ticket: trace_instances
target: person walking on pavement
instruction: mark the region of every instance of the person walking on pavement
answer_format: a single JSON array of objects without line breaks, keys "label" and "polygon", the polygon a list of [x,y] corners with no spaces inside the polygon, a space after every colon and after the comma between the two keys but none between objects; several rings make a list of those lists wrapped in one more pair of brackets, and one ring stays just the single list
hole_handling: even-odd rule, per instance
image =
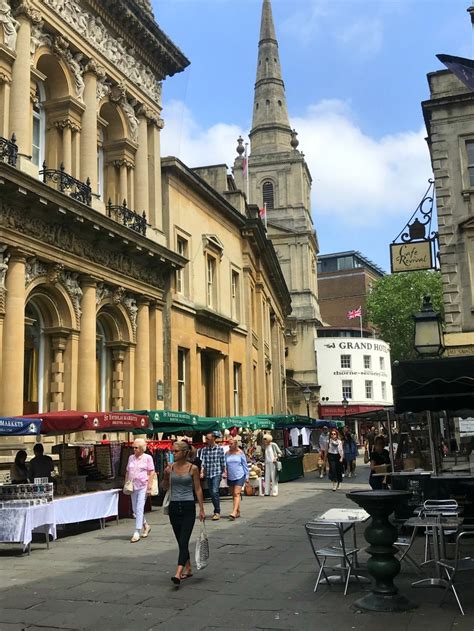
[{"label": "person walking on pavement", "polygon": [[333,484],[332,490],[335,491],[339,488],[342,481],[342,473],[343,467],[342,463],[344,458],[343,445],[339,437],[338,429],[332,429],[330,433],[328,448],[329,478]]},{"label": "person walking on pavement", "polygon": [[328,429],[325,425],[322,429],[319,439],[320,459],[320,479],[326,476],[327,458],[328,445],[329,439]]},{"label": "person walking on pavement", "polygon": [[271,496],[278,496],[278,486],[277,463],[282,453],[278,445],[274,442],[271,434],[265,434],[264,437],[265,471],[265,495],[269,497],[271,489]]},{"label": "person walking on pavement", "polygon": [[206,444],[201,450],[199,455],[201,460],[202,466],[200,475],[201,479],[206,479],[209,492],[214,508],[214,512],[212,520],[216,521],[220,519],[220,500],[219,489],[221,480],[226,468],[224,450],[222,447],[216,444],[216,433],[210,431],[206,436]]},{"label": "person walking on pavement", "polygon": [[132,508],[135,518],[135,530],[130,542],[135,543],[148,536],[151,529],[144,516],[144,509],[147,495],[151,493],[152,484],[155,473],[155,469],[152,456],[145,453],[146,447],[146,441],[142,438],[138,438],[134,440],[133,453],[129,458],[126,471],[125,483],[130,480],[133,485],[133,490],[131,494]]},{"label": "person walking on pavement", "polygon": [[355,477],[355,470],[357,454],[358,450],[357,445],[348,427],[344,429],[343,443],[344,459],[344,466],[345,474],[348,478]]},{"label": "person walking on pavement", "polygon": [[171,580],[177,588],[183,579],[189,578],[193,575],[190,559],[189,542],[196,519],[195,495],[199,504],[199,519],[203,522],[205,518],[203,494],[200,481],[199,470],[197,466],[189,462],[190,446],[186,441],[178,441],[173,444],[174,463],[166,468],[162,485],[165,490],[170,489],[169,517],[179,548],[178,562],[176,572]]},{"label": "person walking on pavement", "polygon": [[233,501],[233,510],[229,515],[229,519],[234,520],[240,517],[240,505],[242,489],[249,476],[249,468],[247,463],[247,459],[243,451],[239,447],[239,438],[234,437],[229,440],[229,451],[225,454],[227,469],[227,480],[229,488],[232,493]]}]

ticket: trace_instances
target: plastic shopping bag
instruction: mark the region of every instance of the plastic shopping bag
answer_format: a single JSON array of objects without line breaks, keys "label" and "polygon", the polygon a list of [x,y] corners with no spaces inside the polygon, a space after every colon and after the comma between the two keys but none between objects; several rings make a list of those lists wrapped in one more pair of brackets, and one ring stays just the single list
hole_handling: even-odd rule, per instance
[{"label": "plastic shopping bag", "polygon": [[196,543],[195,556],[195,564],[197,570],[201,570],[205,568],[208,564],[209,560],[209,543],[204,520],[201,523],[201,532]]}]

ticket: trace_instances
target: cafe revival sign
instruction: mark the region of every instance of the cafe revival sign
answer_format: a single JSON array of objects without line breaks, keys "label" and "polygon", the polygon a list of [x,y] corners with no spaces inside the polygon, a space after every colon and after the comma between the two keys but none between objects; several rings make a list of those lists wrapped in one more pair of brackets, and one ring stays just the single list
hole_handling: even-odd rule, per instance
[{"label": "cafe revival sign", "polygon": [[426,270],[434,268],[432,255],[433,247],[431,238],[423,241],[417,241],[405,243],[394,243],[390,244],[391,269],[392,273],[400,272]]}]

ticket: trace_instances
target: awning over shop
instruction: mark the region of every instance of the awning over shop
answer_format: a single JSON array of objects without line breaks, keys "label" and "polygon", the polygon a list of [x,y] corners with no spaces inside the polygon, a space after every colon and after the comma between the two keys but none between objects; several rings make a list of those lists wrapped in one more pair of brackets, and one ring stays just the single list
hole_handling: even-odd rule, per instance
[{"label": "awning over shop", "polygon": [[416,412],[425,410],[436,411],[444,410],[448,411],[467,410],[474,410],[474,357],[449,357],[447,358],[425,359],[395,362],[392,367],[392,383],[394,391],[394,406],[396,414],[409,411]]},{"label": "awning over shop", "polygon": [[137,429],[145,430],[149,424],[147,415],[139,415],[128,412],[92,412],[62,411],[60,412],[51,412],[34,415],[31,415],[31,418],[41,419],[41,434],[61,434],[88,431],[131,431]]},{"label": "awning over shop", "polygon": [[0,417],[0,436],[15,436],[36,435],[40,434],[41,420],[33,418],[16,418]]}]

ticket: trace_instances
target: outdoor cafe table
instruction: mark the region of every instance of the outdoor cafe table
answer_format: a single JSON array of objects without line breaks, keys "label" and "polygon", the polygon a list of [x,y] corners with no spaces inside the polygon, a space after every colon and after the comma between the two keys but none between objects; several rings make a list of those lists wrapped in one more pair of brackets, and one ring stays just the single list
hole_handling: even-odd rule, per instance
[{"label": "outdoor cafe table", "polygon": [[441,570],[439,561],[446,556],[445,552],[444,531],[449,530],[455,531],[463,523],[463,518],[451,515],[427,514],[424,516],[419,515],[410,518],[404,522],[404,527],[413,527],[416,531],[413,533],[412,542],[415,538],[415,533],[418,528],[430,528],[432,533],[433,541],[433,551],[435,572],[436,576],[415,581],[412,585],[414,587],[447,587],[448,583],[441,575]]},{"label": "outdoor cafe table", "polygon": [[118,517],[119,488],[109,490],[93,492],[57,498],[53,502],[54,507],[56,524],[68,524],[82,522],[92,520],[99,520],[103,528],[104,519],[111,517]]},{"label": "outdoor cafe table", "polygon": [[[357,549],[356,524],[366,522],[370,516],[364,509],[350,508],[332,508],[320,515],[316,515],[312,521],[336,523],[340,526],[341,536],[344,537],[346,532],[352,529],[353,537],[353,546]],[[333,583],[341,582],[345,579],[341,575],[328,576],[328,582]],[[360,581],[368,582],[367,578],[363,576],[350,576]],[[355,561],[355,570],[359,567],[356,554]],[[323,579],[320,583],[325,583],[327,579]]]}]

